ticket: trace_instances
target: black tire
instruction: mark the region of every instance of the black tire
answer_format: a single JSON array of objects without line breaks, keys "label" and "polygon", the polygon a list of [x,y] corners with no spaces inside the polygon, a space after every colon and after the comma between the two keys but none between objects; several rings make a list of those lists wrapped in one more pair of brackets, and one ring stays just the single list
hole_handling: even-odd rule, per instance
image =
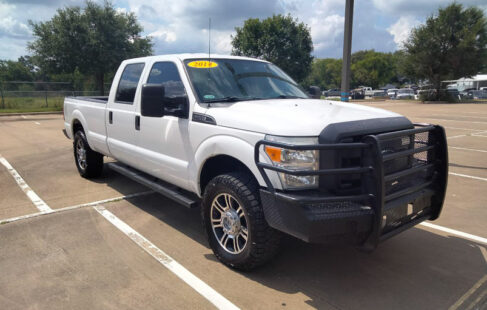
[{"label": "black tire", "polygon": [[[81,129],[75,132],[74,139],[73,148],[75,163],[80,175],[85,178],[94,178],[98,177],[102,174],[103,170],[103,155],[91,149],[88,143],[85,134]],[[85,156],[84,159],[79,152],[79,148],[83,148],[85,152]]]},{"label": "black tire", "polygon": [[[241,270],[251,270],[267,262],[278,252],[281,234],[272,228],[267,224],[259,198],[258,185],[255,179],[247,173],[243,172],[234,172],[227,174],[218,176],[211,180],[206,187],[202,201],[202,219],[208,238],[210,246],[216,256],[221,262],[230,267]],[[218,233],[224,234],[223,221],[224,213],[212,206],[215,200],[221,199],[222,195],[225,202],[227,197],[231,197],[230,208],[242,207],[244,215],[239,213],[240,224],[241,230],[247,231],[247,236],[246,243],[241,246],[240,252],[231,253],[228,251],[236,250],[242,242],[243,238],[237,234],[234,238],[227,237],[227,240],[232,240],[234,246],[228,245],[229,250],[224,247],[217,238]],[[214,220],[221,214],[221,224],[222,228],[214,228],[212,224],[212,216]]]}]

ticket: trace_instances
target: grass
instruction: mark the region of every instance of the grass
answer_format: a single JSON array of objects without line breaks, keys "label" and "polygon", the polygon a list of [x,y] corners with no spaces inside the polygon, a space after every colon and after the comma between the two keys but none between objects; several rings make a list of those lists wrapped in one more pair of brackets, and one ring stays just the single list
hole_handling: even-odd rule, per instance
[{"label": "grass", "polygon": [[47,107],[46,104],[46,97],[4,97],[2,102],[0,99],[0,114],[11,113],[34,112],[40,112],[61,111],[63,107],[64,96],[58,96],[54,97],[47,97]]}]

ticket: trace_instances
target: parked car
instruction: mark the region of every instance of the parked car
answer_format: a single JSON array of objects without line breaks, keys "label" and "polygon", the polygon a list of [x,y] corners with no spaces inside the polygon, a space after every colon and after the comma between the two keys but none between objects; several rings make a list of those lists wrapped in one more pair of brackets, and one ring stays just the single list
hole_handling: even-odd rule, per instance
[{"label": "parked car", "polygon": [[399,89],[390,89],[388,90],[387,91],[387,97],[388,95],[390,99],[396,99],[397,94],[398,90]]},{"label": "parked car", "polygon": [[[390,111],[348,103],[311,99],[289,76],[270,62],[245,57],[212,55],[211,62],[206,54],[183,54],[140,58],[123,61],[115,75],[109,97],[66,97],[64,103],[64,131],[68,138],[73,139],[74,162],[81,176],[87,178],[99,177],[105,165],[187,207],[201,207],[202,221],[212,250],[220,261],[233,268],[248,270],[267,262],[277,251],[281,234],[288,234],[308,242],[337,242],[348,243],[367,249],[374,249],[379,243],[425,220],[434,220],[439,217],[445,196],[448,164],[445,131],[441,126],[420,124],[415,125],[406,118]],[[113,158],[118,161],[104,164],[104,156]]]},{"label": "parked car", "polygon": [[387,91],[385,90],[374,90],[373,97],[376,98],[387,98]]},{"label": "parked car", "polygon": [[460,92],[459,93],[460,98],[463,99],[473,99],[474,97],[472,92],[476,90],[476,88],[468,88],[466,89],[465,89]]},{"label": "parked car", "polygon": [[359,86],[358,88],[363,90],[364,92],[364,96],[373,96],[374,94],[374,89],[373,91],[372,87],[364,86]]},{"label": "parked car", "polygon": [[402,88],[397,91],[396,99],[414,99],[415,93],[413,89],[409,88]]},{"label": "parked car", "polygon": [[482,89],[484,90],[473,90],[469,92],[471,95],[473,100],[474,99],[487,99],[487,88]]},{"label": "parked car", "polygon": [[325,92],[325,97],[340,97],[341,95],[341,89],[335,88],[333,89],[331,89]]},{"label": "parked car", "polygon": [[358,89],[353,89],[350,93],[351,99],[355,99],[353,100],[360,99],[364,99],[365,97],[365,92],[363,88],[356,88]]}]

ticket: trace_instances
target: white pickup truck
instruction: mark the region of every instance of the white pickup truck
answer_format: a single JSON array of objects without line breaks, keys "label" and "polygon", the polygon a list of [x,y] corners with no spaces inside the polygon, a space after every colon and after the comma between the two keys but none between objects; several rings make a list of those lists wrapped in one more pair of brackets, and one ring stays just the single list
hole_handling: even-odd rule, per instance
[{"label": "white pickup truck", "polygon": [[277,251],[282,232],[309,242],[344,242],[372,250],[380,242],[423,221],[436,219],[441,211],[446,190],[448,162],[445,134],[441,126],[411,123],[407,118],[385,110],[341,102],[311,99],[288,75],[271,63],[253,58],[196,54],[181,54],[149,57],[126,60],[119,66],[108,97],[67,97],[64,104],[65,134],[73,140],[75,162],[81,176],[88,178],[101,176],[104,165],[103,157],[108,156],[117,160],[105,165],[188,207],[201,206],[203,221],[210,245],[218,259],[233,268],[249,270],[269,260]]}]

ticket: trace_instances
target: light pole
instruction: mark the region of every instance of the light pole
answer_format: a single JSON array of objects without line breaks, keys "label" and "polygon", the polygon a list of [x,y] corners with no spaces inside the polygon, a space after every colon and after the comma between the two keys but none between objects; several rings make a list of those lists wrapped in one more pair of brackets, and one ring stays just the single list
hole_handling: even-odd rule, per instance
[{"label": "light pole", "polygon": [[341,88],[341,101],[349,101],[350,90],[351,64],[351,52],[352,36],[353,16],[354,0],[346,0],[345,11],[344,36],[343,54]]}]

